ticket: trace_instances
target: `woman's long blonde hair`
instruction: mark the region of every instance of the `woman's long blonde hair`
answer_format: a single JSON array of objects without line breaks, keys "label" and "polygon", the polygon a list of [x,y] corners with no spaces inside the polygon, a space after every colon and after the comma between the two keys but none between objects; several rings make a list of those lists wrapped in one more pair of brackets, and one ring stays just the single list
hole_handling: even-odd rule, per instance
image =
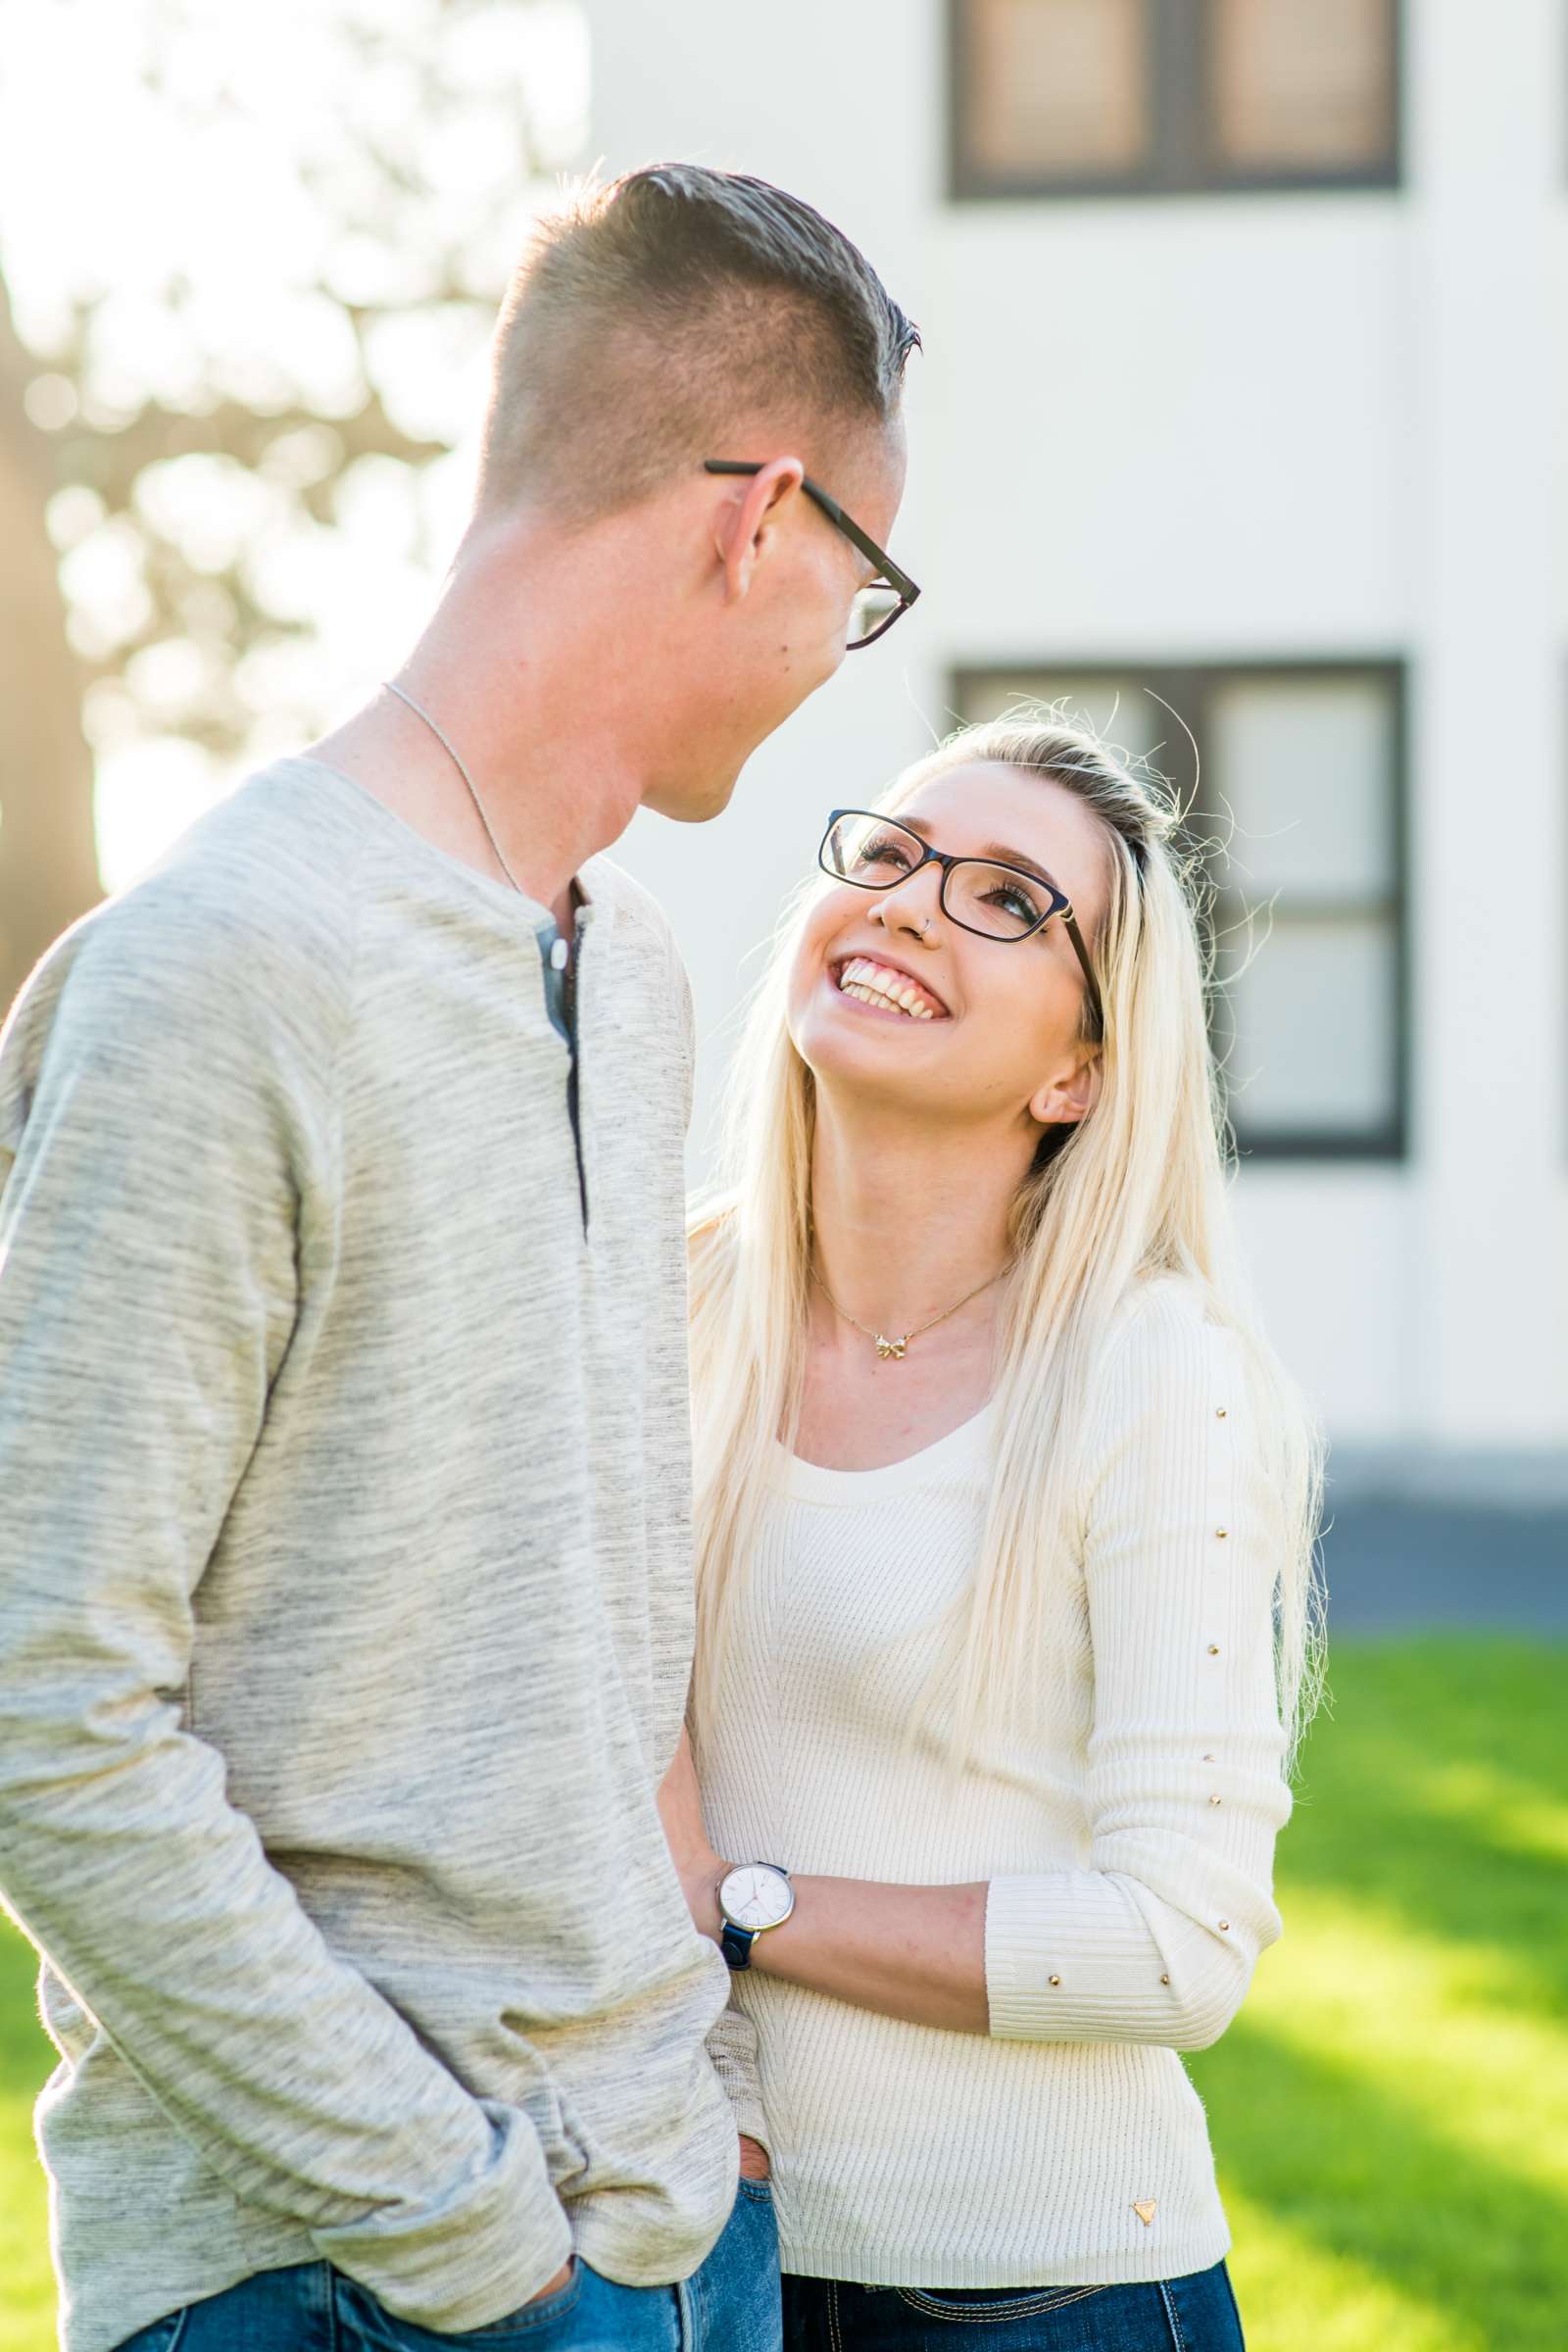
[{"label": "woman's long blonde hair", "polygon": [[[950,1620],[944,1666],[932,1679],[921,1726],[961,1767],[1037,1711],[1064,1627],[1056,1563],[1070,1545],[1097,1369],[1115,1317],[1141,1280],[1176,1272],[1199,1286],[1209,1314],[1239,1335],[1251,1376],[1254,1410],[1284,1532],[1275,1599],[1278,1697],[1291,1753],[1319,1693],[1322,1607],[1313,1567],[1322,1472],[1311,1417],[1266,1343],[1235,1259],[1228,1200],[1229,1129],[1205,1014],[1212,974],[1200,943],[1207,887],[1203,863],[1164,787],[1053,707],[964,728],[900,777],[879,807],[890,813],[937,776],[983,760],[1049,778],[1080,797],[1104,829],[1110,879],[1107,911],[1092,950],[1104,1006],[1102,1091],[1089,1116],[1046,1141],[1013,1204],[1014,1270],[1007,1283],[999,1340],[995,1452],[986,1528],[972,1582]],[[768,1489],[774,1441],[792,1442],[800,1407],[808,1303],[814,1081],[788,1035],[786,991],[801,930],[820,886],[808,885],[788,913],[735,1055],[726,1126],[723,1190],[696,1209],[691,1226],[698,1629],[693,1723],[699,1745],[712,1717],[734,1593]]]}]

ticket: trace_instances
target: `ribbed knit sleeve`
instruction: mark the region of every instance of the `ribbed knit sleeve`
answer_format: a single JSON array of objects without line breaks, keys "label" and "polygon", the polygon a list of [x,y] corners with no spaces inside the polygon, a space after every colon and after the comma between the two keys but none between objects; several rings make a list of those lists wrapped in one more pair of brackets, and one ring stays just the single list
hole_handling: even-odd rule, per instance
[{"label": "ribbed knit sleeve", "polygon": [[772,2138],[762,2101],[759,2080],[757,2028],[753,2020],[735,2002],[732,1989],[731,2001],[710,2030],[707,2039],[707,2051],[731,2104],[737,2132],[770,2147]]},{"label": "ribbed knit sleeve", "polygon": [[1238,1339],[1204,1320],[1196,1298],[1174,1283],[1156,1284],[1134,1310],[1103,1374],[1085,1521],[1083,1567],[1093,1654],[1093,1711],[1085,1799],[1091,1835],[1089,1867],[993,1878],[986,1913],[986,1973],[992,2036],[1041,2041],[1133,2041],[1200,2049],[1217,2038],[1241,2004],[1258,1952],[1281,1933],[1270,1890],[1273,1841],[1290,1809],[1273,1675],[1272,1592],[1279,1564],[1280,1519],[1262,1472]]}]

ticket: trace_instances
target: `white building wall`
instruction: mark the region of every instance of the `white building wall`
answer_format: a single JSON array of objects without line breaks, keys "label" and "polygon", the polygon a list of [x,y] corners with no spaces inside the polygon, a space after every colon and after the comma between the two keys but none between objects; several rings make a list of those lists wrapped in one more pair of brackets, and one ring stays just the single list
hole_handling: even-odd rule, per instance
[{"label": "white building wall", "polygon": [[1341,1438],[1371,1446],[1544,1446],[1568,1441],[1568,826],[1564,819],[1568,482],[1561,447],[1568,246],[1561,13],[1552,0],[1408,0],[1405,52],[1406,186],[1397,192],[951,205],[946,198],[945,10],[940,1],[746,11],[704,0],[592,0],[595,152],[612,172],[666,155],[755,172],[805,194],[860,242],[926,336],[910,379],[911,484],[893,543],[927,594],[885,646],[855,659],[752,762],[730,813],[697,833],[640,817],[624,853],[669,906],[693,971],[705,1047],[697,1165],[721,1093],[724,1035],[784,890],[810,861],[825,808],[873,790],[949,724],[948,676],[956,663],[1402,657],[1410,665],[1413,1137],[1404,1164],[1255,1164],[1238,1184],[1242,1224],[1277,1336]]}]

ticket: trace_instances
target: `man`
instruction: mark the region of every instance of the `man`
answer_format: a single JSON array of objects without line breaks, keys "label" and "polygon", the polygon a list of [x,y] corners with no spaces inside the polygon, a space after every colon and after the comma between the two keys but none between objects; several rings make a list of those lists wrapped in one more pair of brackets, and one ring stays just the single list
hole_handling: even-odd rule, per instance
[{"label": "man", "polygon": [[502,311],[475,511],[433,618],[398,680],[312,754],[255,775],[138,886],[68,933],[28,984],[0,1050],[0,1887],[43,1956],[42,2010],[62,2054],[37,2117],[54,2201],[66,2352],[328,2352],[525,2330],[531,2343],[760,2347],[776,2342],[776,2256],[763,2190],[736,2199],[737,2131],[762,2132],[717,1951],[693,1930],[655,1804],[681,1729],[692,1639],[680,1161],[692,1054],[685,979],[658,910],[601,853],[643,804],[687,820],[721,810],[748,755],[842,660],[903,490],[900,381],[916,332],[850,243],[802,202],[752,179],[675,166],[632,174],[543,225]]}]

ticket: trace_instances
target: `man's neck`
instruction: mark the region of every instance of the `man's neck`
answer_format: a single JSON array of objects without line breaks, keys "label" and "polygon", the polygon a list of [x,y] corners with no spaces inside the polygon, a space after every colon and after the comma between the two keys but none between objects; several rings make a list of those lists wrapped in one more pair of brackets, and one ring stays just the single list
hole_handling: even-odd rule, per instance
[{"label": "man's neck", "polygon": [[437,848],[495,879],[512,879],[525,896],[551,908],[563,930],[570,928],[573,879],[584,861],[618,839],[644,797],[649,752],[645,704],[641,725],[606,669],[604,616],[577,578],[570,549],[548,546],[525,567],[514,547],[501,554],[480,544],[462,553],[435,613],[396,679],[417,710],[385,689],[313,748],[314,756],[350,776]]}]

